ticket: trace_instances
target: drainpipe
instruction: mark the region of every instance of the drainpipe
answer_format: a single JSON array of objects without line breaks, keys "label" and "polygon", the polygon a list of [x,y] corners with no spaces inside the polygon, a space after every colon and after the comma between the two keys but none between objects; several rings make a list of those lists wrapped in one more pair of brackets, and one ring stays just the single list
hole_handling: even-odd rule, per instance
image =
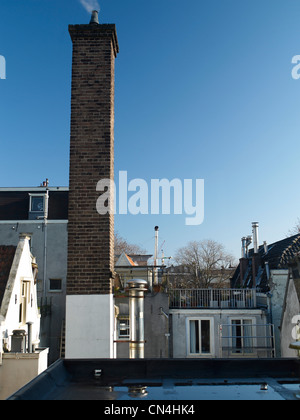
[{"label": "drainpipe", "polygon": [[[48,216],[49,198],[48,181],[47,179],[47,183],[46,188],[47,186],[45,197],[45,201],[44,206],[45,204],[44,213],[44,261],[43,282],[43,297],[45,300],[46,295],[47,287],[46,289],[47,277],[47,238],[48,234],[47,230],[48,224]],[[45,302],[41,303],[44,304],[44,303]]]},{"label": "drainpipe", "polygon": [[33,323],[31,322],[27,322],[28,330],[28,353],[33,353],[32,336],[32,327]]},{"label": "drainpipe", "polygon": [[272,327],[273,325],[273,317],[272,298],[272,294],[271,292],[267,292],[267,304],[268,308],[267,309],[268,313],[269,323],[271,330],[271,331],[273,334],[271,336],[272,349],[273,349],[272,353],[272,357],[275,358],[276,356],[276,352],[274,338],[274,328]]},{"label": "drainpipe", "polygon": [[129,359],[143,359],[144,357],[144,294],[148,289],[148,285],[147,281],[140,279],[135,279],[128,282],[129,290],[129,305],[130,327]]},{"label": "drainpipe", "polygon": [[158,250],[158,235],[159,227],[157,226],[155,226],[155,244],[154,261],[154,285],[158,285],[158,272],[157,268]]},{"label": "drainpipe", "polygon": [[258,254],[259,248],[258,229],[259,223],[257,222],[253,222],[252,224],[253,232],[252,230],[253,236],[253,240],[254,254],[252,258],[252,264],[253,284],[253,288],[256,288],[256,277],[258,269],[259,262],[259,258]]}]

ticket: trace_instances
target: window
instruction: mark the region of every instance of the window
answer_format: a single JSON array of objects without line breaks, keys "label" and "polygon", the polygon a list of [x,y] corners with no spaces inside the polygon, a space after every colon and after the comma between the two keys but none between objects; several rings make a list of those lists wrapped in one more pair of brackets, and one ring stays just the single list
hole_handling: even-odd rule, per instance
[{"label": "window", "polygon": [[54,291],[58,292],[62,291],[62,279],[50,279],[50,283],[49,287],[50,291]]},{"label": "window", "polygon": [[211,320],[207,319],[201,319],[197,320],[189,320],[189,355],[206,355],[212,353],[211,344]]},{"label": "window", "polygon": [[242,320],[232,320],[231,323],[232,350],[232,353],[239,354],[248,354],[253,353],[253,336],[254,338],[252,320],[250,319],[244,319]]},{"label": "window", "polygon": [[29,220],[37,220],[42,219],[47,216],[48,212],[48,202],[47,195],[43,194],[29,194],[30,199],[29,204]]},{"label": "window", "polygon": [[118,320],[118,339],[121,340],[129,340],[130,338],[130,324],[129,317],[119,317]]},{"label": "window", "polygon": [[43,212],[44,210],[44,196],[31,195],[30,198],[30,211],[33,212]]},{"label": "window", "polygon": [[30,281],[22,281],[21,284],[21,294],[20,298],[19,315],[19,321],[23,326],[26,322],[27,308],[27,306],[30,302]]}]

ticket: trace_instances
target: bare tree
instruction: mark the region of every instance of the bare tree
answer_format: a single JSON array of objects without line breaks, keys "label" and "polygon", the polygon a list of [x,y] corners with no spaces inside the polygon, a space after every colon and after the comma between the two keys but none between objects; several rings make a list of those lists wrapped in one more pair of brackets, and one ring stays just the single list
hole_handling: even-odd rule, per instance
[{"label": "bare tree", "polygon": [[119,232],[115,232],[114,236],[115,248],[115,255],[119,255],[123,253],[124,252],[127,254],[145,254],[146,252],[144,249],[139,246],[134,244],[130,244],[122,237],[117,233]]},{"label": "bare tree", "polygon": [[298,218],[294,227],[288,231],[287,237],[293,236],[300,233],[300,218]]},{"label": "bare tree", "polygon": [[203,288],[216,287],[224,287],[225,284],[233,274],[234,257],[226,251],[223,245],[213,240],[204,240],[202,241],[191,241],[188,245],[177,250],[175,260],[179,265],[183,267],[182,273],[178,273],[177,277],[181,277],[181,287]]}]

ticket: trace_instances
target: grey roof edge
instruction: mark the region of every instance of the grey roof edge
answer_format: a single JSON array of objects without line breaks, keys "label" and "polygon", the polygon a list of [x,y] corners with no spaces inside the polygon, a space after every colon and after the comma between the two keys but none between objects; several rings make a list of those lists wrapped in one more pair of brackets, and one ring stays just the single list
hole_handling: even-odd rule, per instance
[{"label": "grey roof edge", "polygon": [[[218,379],[230,380],[234,379],[238,382],[242,379],[250,379],[257,382],[262,381],[266,378],[277,380],[283,379],[300,380],[300,359],[291,359],[141,359],[135,360],[129,359],[58,360],[48,369],[24,387],[8,398],[8,400],[46,400],[59,399],[66,389],[70,400],[74,391],[76,395],[74,384],[87,387],[105,385],[119,386],[129,380],[138,384],[154,382],[152,380],[171,380],[175,383],[182,380],[196,379],[205,380],[207,384],[213,383]],[[95,372],[100,372],[97,379],[95,376]]]}]

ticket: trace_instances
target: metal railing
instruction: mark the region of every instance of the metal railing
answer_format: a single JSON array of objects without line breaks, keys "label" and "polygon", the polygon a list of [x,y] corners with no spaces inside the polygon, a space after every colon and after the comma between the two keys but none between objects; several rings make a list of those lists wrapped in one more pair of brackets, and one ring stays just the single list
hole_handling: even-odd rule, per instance
[{"label": "metal railing", "polygon": [[220,357],[244,357],[267,358],[272,358],[276,356],[275,353],[274,326],[273,324],[255,324],[250,321],[246,322],[245,321],[234,321],[230,324],[224,324],[220,326],[219,334],[220,346]]},{"label": "metal railing", "polygon": [[231,309],[244,308],[249,309],[257,307],[256,293],[256,289],[174,289],[169,290],[169,305],[170,309],[179,309],[183,308],[192,309],[202,308],[209,309]]}]

